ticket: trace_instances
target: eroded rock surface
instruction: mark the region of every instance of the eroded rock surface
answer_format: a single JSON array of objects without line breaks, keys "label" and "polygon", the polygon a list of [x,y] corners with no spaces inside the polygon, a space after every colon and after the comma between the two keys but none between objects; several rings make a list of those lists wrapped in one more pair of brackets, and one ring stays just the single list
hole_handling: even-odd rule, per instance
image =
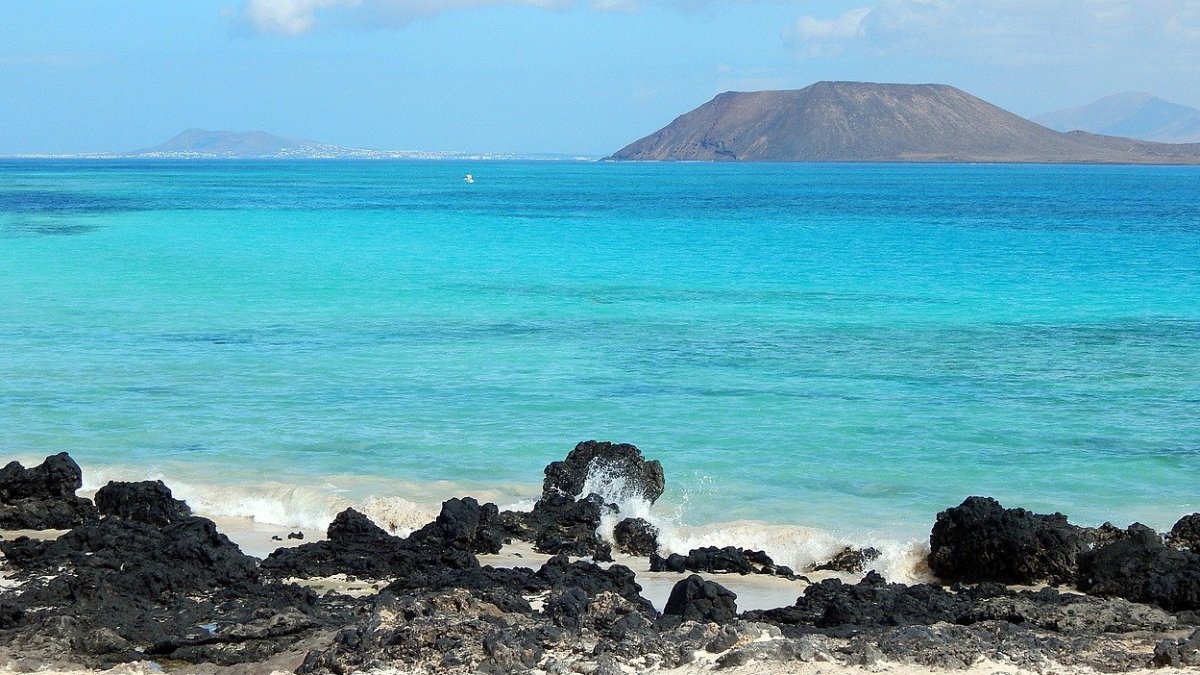
[{"label": "eroded rock surface", "polygon": [[160,480],[136,482],[111,482],[99,489],[95,496],[95,504],[100,514],[136,520],[153,525],[168,525],[182,520],[192,515],[191,509],[184,501],[175,499],[170,489]]},{"label": "eroded rock surface", "polygon": [[1124,598],[1131,601],[1157,605],[1172,611],[1200,610],[1200,554],[1168,547],[1157,532],[1143,525],[1133,524],[1127,531],[1127,536],[1117,542],[1083,553],[1080,557],[1078,589],[1094,595]]},{"label": "eroded rock surface", "polygon": [[610,491],[605,493],[604,497],[640,498],[652,503],[660,497],[665,489],[665,479],[661,464],[656,460],[646,460],[639,449],[631,444],[589,440],[579,443],[568,455],[565,460],[553,462],[545,468],[545,478],[543,484],[543,497],[555,492],[574,497],[583,496],[590,477],[594,483],[600,483],[610,487]]},{"label": "eroded rock surface", "polygon": [[659,547],[658,537],[659,532],[656,527],[644,519],[640,518],[626,518],[619,522],[614,528],[613,538],[618,550],[626,554],[641,557],[647,557],[657,554]]},{"label": "eroded rock surface", "polygon": [[795,576],[790,568],[777,564],[764,552],[729,546],[725,547],[704,547],[691,550],[688,555],[672,554],[664,558],[655,554],[650,556],[650,570],[657,572],[692,572],[754,574],[765,574],[791,578]]},{"label": "eroded rock surface", "polygon": [[856,548],[847,546],[839,551],[827,561],[810,566],[807,571],[836,571],[852,573],[860,573],[866,571],[868,565],[879,558],[882,553],[874,547]]},{"label": "eroded rock surface", "polygon": [[26,468],[14,460],[0,469],[0,529],[67,529],[97,520],[98,513],[90,500],[76,496],[76,492],[82,485],[82,470],[66,452],[47,457],[39,466]]},{"label": "eroded rock surface", "polygon": [[928,562],[933,573],[945,581],[970,583],[997,582],[1010,584],[1073,583],[1076,577],[1078,555],[1089,548],[1089,538],[1083,528],[1071,525],[1063,514],[1040,515],[1019,508],[1006,509],[995,499],[984,497],[970,497],[959,506],[940,512],[931,532]]}]

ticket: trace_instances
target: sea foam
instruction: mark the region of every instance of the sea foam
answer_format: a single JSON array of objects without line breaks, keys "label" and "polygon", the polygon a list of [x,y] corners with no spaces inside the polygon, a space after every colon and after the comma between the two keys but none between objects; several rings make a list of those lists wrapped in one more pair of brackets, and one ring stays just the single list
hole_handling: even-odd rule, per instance
[{"label": "sea foam", "polygon": [[[484,492],[449,482],[417,486],[398,481],[363,480],[370,491],[346,489],[357,480],[352,476],[341,476],[311,485],[290,485],[275,481],[220,484],[189,478],[170,477],[158,470],[121,467],[87,467],[82,492],[90,494],[111,480],[164,480],[176,498],[185,500],[197,515],[215,518],[245,518],[258,523],[323,532],[338,513],[348,508],[356,508],[393,535],[406,536],[437,517],[442,500],[470,495],[482,501],[496,501],[502,510],[529,511],[537,501],[535,496],[516,497],[512,485]],[[801,573],[810,566],[827,560],[844,547],[876,547],[882,555],[868,566],[893,582],[914,583],[930,579],[924,564],[927,547],[922,541],[872,537],[863,533],[845,533],[793,524],[784,524],[748,519],[720,522],[690,523],[687,493],[673,500],[663,498],[652,505],[635,486],[609,467],[599,464],[590,469],[578,498],[594,492],[618,510],[604,513],[597,532],[612,543],[615,525],[625,518],[643,518],[659,530],[660,554],[681,553],[705,546],[732,546],[766,552],[772,559]]]}]

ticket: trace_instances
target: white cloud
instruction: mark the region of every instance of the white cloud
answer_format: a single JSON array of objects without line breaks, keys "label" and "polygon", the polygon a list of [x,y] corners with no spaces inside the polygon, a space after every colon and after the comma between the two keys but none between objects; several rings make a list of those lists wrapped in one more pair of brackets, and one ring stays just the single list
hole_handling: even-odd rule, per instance
[{"label": "white cloud", "polygon": [[248,26],[259,32],[272,33],[284,35],[298,35],[309,32],[316,25],[316,16],[319,11],[340,7],[353,7],[359,5],[359,0],[248,0],[243,7],[241,16]]},{"label": "white cloud", "polygon": [[[429,17],[451,10],[477,7],[507,5],[530,6],[547,10],[561,8],[570,4],[573,0],[245,0],[238,17],[243,25],[256,32],[293,36],[302,35],[327,22],[362,28],[390,28],[406,25],[415,19]],[[595,7],[603,11],[628,11],[636,0],[595,0]]]},{"label": "white cloud", "polygon": [[824,40],[849,38],[861,35],[863,28],[863,21],[873,10],[869,7],[860,7],[849,10],[839,17],[832,19],[820,19],[810,16],[801,17],[791,26],[785,29],[785,37],[789,39],[802,40]]},{"label": "white cloud", "polygon": [[1088,64],[1152,52],[1180,61],[1200,56],[1200,3],[1195,0],[877,0],[872,6],[853,9],[832,20],[803,16],[784,31],[785,39],[811,52],[814,44],[822,49],[866,47],[879,53],[922,54],[971,62],[1010,65],[1057,63]]},{"label": "white cloud", "polygon": [[602,12],[637,13],[642,9],[639,0],[590,0],[590,7],[594,10]]}]

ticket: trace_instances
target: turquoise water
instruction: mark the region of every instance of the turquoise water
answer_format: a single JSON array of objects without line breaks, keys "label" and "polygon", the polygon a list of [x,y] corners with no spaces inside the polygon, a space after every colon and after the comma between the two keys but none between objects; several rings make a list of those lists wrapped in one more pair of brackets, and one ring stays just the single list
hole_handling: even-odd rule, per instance
[{"label": "turquoise water", "polygon": [[1063,511],[1080,523],[1141,520],[1163,528],[1200,505],[1200,171],[1194,168],[999,166],[611,164],[605,163],[268,163],[0,162],[0,449],[25,459],[67,449],[88,470],[143,472],[252,495],[266,483],[322,488],[356,499],[496,491],[516,499],[538,494],[542,467],[587,437],[632,442],[664,464],[670,489],[665,500],[693,524],[740,519],[920,537],[938,512],[972,494],[994,495],[1007,505]]}]

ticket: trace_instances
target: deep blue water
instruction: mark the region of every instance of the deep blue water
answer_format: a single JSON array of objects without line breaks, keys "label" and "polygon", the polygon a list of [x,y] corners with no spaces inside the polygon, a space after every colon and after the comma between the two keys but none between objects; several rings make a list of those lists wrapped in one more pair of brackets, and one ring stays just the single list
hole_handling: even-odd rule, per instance
[{"label": "deep blue water", "polygon": [[251,495],[280,483],[344,496],[425,499],[487,491],[515,498],[537,495],[542,467],[587,437],[633,442],[666,466],[670,503],[691,523],[744,519],[910,536],[926,532],[936,512],[972,494],[994,495],[1007,505],[1063,511],[1079,522],[1142,520],[1163,528],[1200,504],[1200,169],[1147,167],[378,162],[122,162],[0,161],[0,449],[26,459],[67,449],[85,468],[119,475],[142,472]]}]

